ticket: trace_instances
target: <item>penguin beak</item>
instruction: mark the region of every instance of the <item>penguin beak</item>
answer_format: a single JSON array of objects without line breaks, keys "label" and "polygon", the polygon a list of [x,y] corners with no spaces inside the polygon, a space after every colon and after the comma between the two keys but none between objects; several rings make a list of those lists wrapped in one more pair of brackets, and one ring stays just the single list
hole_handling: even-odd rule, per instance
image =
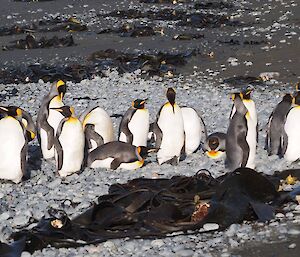
[{"label": "penguin beak", "polygon": [[213,159],[215,159],[221,156],[222,152],[213,150],[209,151],[207,151],[206,154],[207,156]]}]

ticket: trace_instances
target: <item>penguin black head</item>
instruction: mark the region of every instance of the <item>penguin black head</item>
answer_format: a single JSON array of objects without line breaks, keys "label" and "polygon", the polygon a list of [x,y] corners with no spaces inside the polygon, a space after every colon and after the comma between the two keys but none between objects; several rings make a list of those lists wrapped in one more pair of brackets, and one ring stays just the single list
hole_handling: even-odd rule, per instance
[{"label": "penguin black head", "polygon": [[254,90],[251,88],[247,88],[245,89],[240,93],[241,99],[246,100],[250,100],[251,98],[251,92]]},{"label": "penguin black head", "polygon": [[294,100],[294,98],[292,94],[285,94],[283,97],[283,101],[285,102],[292,103]]},{"label": "penguin black head", "polygon": [[61,112],[61,113],[65,118],[69,118],[74,115],[74,108],[69,106],[62,106],[64,107],[56,108],[52,108],[50,109],[55,110]]},{"label": "penguin black head", "polygon": [[293,104],[300,105],[300,91],[298,91],[295,96],[293,102],[295,103]]},{"label": "penguin black head", "polygon": [[219,141],[217,137],[211,137],[208,142],[208,144],[211,150],[216,150],[219,145]]},{"label": "penguin black head", "polygon": [[144,109],[145,105],[147,99],[137,99],[132,102],[132,106],[137,109]]},{"label": "penguin black head", "polygon": [[149,153],[153,152],[157,152],[159,150],[155,148],[151,148],[143,146],[139,146],[138,148],[137,146],[137,151],[138,153],[143,159],[147,157]]},{"label": "penguin black head", "polygon": [[176,93],[174,89],[173,88],[169,88],[167,89],[167,93],[166,95],[169,102],[173,107],[175,103],[175,101]]},{"label": "penguin black head", "polygon": [[15,106],[11,106],[3,107],[5,106],[0,106],[0,114],[1,112],[3,116],[12,116],[12,117],[21,119],[22,115],[23,114],[22,109],[18,108],[20,107]]},{"label": "penguin black head", "polygon": [[56,83],[56,87],[60,97],[61,97],[62,100],[66,92],[66,85],[64,81],[60,80],[59,79]]}]

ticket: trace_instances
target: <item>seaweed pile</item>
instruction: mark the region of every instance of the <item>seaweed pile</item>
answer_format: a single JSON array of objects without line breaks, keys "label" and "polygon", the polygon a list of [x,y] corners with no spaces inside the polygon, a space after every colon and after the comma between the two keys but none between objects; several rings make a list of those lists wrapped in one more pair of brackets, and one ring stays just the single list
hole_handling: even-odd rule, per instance
[{"label": "seaweed pile", "polygon": [[29,25],[15,25],[8,27],[0,27],[0,36],[7,36],[11,35],[29,33],[48,32],[52,32],[65,31],[70,32],[81,31],[85,31],[88,29],[86,25],[81,24],[78,20],[72,17],[68,18],[69,19],[64,19],[58,16],[53,18],[40,20],[38,23],[34,23]]},{"label": "seaweed pile", "polygon": [[77,83],[84,79],[91,79],[95,76],[103,77],[104,75],[102,71],[97,67],[93,65],[89,65],[69,64],[64,66],[60,65],[53,66],[44,64],[37,64],[33,65],[29,65],[28,67],[9,67],[4,69],[0,69],[0,84],[22,83],[26,83],[37,82],[41,79],[45,82],[53,82],[59,79],[67,81],[72,81]]},{"label": "seaweed pile", "polygon": [[2,50],[24,49],[28,49],[47,48],[54,47],[56,48],[61,47],[65,47],[74,46],[75,44],[72,35],[60,38],[56,37],[58,36],[52,36],[54,37],[48,39],[44,37],[42,37],[38,40],[32,35],[27,35],[25,39],[21,39],[14,42],[14,44],[6,46],[3,46]]},{"label": "seaweed pile", "polygon": [[144,25],[137,25],[125,24],[118,28],[110,29],[110,28],[102,30],[97,33],[98,34],[114,33],[118,34],[123,37],[137,37],[154,36],[156,33],[155,29],[152,27]]},{"label": "seaweed pile", "polygon": [[97,203],[71,221],[63,210],[49,209],[49,218],[42,218],[36,226],[31,229],[18,231],[12,235],[14,242],[10,245],[0,243],[0,252],[2,257],[14,257],[21,256],[22,251],[34,252],[36,250],[42,249],[50,245],[58,248],[63,247],[74,247],[103,242],[110,239],[121,238],[155,238],[168,236],[174,232],[188,233],[191,229],[198,233],[203,233],[213,230],[222,230],[234,223],[240,223],[245,220],[258,220],[264,222],[273,218],[276,210],[281,208],[284,202],[295,201],[295,196],[300,193],[299,187],[290,192],[278,192],[280,180],[291,174],[299,176],[299,170],[287,170],[270,177],[264,176],[249,168],[238,168],[238,169],[217,179],[213,178],[207,171],[201,170],[191,177],[183,176],[175,176],[170,179],[152,179],[138,178],[130,181],[125,184],[115,184],[110,187],[107,195],[100,196]]}]

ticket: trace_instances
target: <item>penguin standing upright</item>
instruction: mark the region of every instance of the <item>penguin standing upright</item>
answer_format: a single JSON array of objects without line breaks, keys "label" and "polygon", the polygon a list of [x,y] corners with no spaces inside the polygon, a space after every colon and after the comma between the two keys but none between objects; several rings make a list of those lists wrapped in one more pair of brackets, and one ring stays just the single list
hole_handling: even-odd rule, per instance
[{"label": "penguin standing upright", "polygon": [[286,137],[286,133],[284,129],[284,125],[288,114],[290,109],[291,109],[294,98],[291,94],[285,94],[281,102],[277,105],[272,113],[269,118],[267,126],[267,134],[265,142],[265,148],[270,156],[276,154],[282,157],[286,149],[287,143]]},{"label": "penguin standing upright", "polygon": [[285,124],[284,125],[284,130],[287,136],[283,138],[284,143],[283,144],[287,146],[283,150],[282,154],[283,154],[285,159],[290,162],[294,162],[300,158],[300,132],[299,134],[300,128],[300,92],[298,91],[294,99],[294,104],[290,110],[287,115]]},{"label": "penguin standing upright", "polygon": [[249,158],[250,152],[250,148],[246,139],[248,131],[247,120],[246,116],[248,115],[248,110],[245,106],[239,93],[235,93],[232,97],[234,104],[234,109],[235,109],[234,113],[231,117],[229,125],[226,136],[225,149],[226,147],[226,165],[228,169],[232,171],[240,167],[246,167]]},{"label": "penguin standing upright", "polygon": [[146,100],[137,99],[132,102],[132,106],[127,110],[122,119],[120,124],[119,131],[119,141],[126,142],[131,144],[135,146],[147,146],[147,141],[149,129],[149,111],[145,107]]},{"label": "penguin standing upright", "polygon": [[[239,93],[239,95],[242,100],[243,103],[247,110],[246,121],[247,119],[247,137],[246,139],[250,149],[249,155],[246,167],[248,167],[254,169],[255,167],[255,163],[256,149],[258,138],[258,125],[257,114],[255,104],[253,100],[251,99],[251,95],[252,89],[248,88]],[[233,117],[234,113],[235,113],[236,109],[235,105],[233,105],[232,111],[230,117]]]},{"label": "penguin standing upright", "polygon": [[196,110],[190,107],[181,107],[181,109],[183,120],[184,125],[185,141],[185,153],[188,155],[194,153],[199,147],[202,141],[204,143],[206,139],[207,135],[206,128],[204,122],[201,117],[197,112]]},{"label": "penguin standing upright", "polygon": [[117,141],[113,141],[100,146],[95,149],[89,153],[87,161],[87,166],[93,168],[110,168],[114,170],[119,168],[129,170],[133,170],[142,167],[144,163],[144,159],[149,151],[148,148],[141,146],[137,147],[132,145],[128,143]]},{"label": "penguin standing upright", "polygon": [[80,170],[83,162],[84,156],[84,150],[85,138],[84,133],[81,122],[74,115],[74,111],[73,107],[65,106],[59,108],[53,108],[53,110],[60,112],[66,118],[63,118],[58,127],[56,135],[54,139],[55,157],[58,172],[60,176],[64,177],[69,175],[75,172]]},{"label": "penguin standing upright", "polygon": [[168,163],[176,165],[179,161],[182,152],[184,152],[184,142],[185,138],[184,131],[184,124],[181,110],[179,106],[175,103],[176,94],[173,88],[168,88],[166,96],[167,96],[168,102],[163,105],[158,113],[156,122],[153,125],[153,132],[155,136],[155,144],[157,149],[159,149],[157,153],[157,159],[159,164]]},{"label": "penguin standing upright", "polygon": [[221,132],[216,132],[211,134],[207,137],[207,138],[204,144],[203,149],[207,156],[213,159],[218,159],[224,156],[225,154],[226,149],[225,146],[226,138],[226,134]]},{"label": "penguin standing upright", "polygon": [[[15,183],[19,183],[24,175],[26,174],[26,165],[27,147],[28,141],[34,138],[34,132],[26,129],[25,125],[22,120],[23,118],[23,114],[21,109],[15,106],[9,107],[5,107],[1,106],[0,109],[0,154],[1,158],[0,167],[0,179],[4,179],[13,181]],[[28,139],[27,137],[29,133],[30,137]]]},{"label": "penguin standing upright", "polygon": [[59,108],[65,105],[62,102],[64,95],[66,91],[66,87],[65,83],[61,80],[59,80],[51,86],[50,92],[43,98],[41,106],[38,113],[37,120],[38,139],[41,147],[42,152],[44,159],[49,159],[54,157],[54,153],[53,142],[56,131],[58,126],[60,122],[64,117],[60,112],[53,110],[53,108]]},{"label": "penguin standing upright", "polygon": [[88,152],[92,151],[97,147],[101,145],[114,140],[113,124],[111,119],[107,112],[98,106],[90,107],[83,113],[81,115],[79,119],[82,122],[86,140],[87,148]]}]

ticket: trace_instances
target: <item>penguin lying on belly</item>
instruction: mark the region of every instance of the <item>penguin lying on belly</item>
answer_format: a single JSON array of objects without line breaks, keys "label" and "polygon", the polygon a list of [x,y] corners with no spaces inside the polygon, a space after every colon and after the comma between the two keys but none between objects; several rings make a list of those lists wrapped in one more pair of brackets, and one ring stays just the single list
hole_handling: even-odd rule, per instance
[{"label": "penguin lying on belly", "polygon": [[207,138],[204,144],[203,149],[206,155],[211,158],[214,159],[218,159],[224,156],[226,148],[225,149],[226,134],[221,132],[217,132],[210,134]]},{"label": "penguin lying on belly", "polygon": [[132,145],[128,143],[117,141],[113,141],[100,146],[95,149],[89,153],[87,161],[87,166],[93,168],[109,168],[114,170],[118,168],[132,170],[142,167],[144,163],[144,159],[150,151],[154,151],[147,148],[148,147],[141,146],[137,147]]},{"label": "penguin lying on belly", "polygon": [[119,141],[126,142],[136,146],[147,146],[147,140],[149,129],[149,111],[145,107],[146,99],[142,100],[143,99],[137,99],[132,102],[132,107],[129,108],[124,115],[121,121],[119,129]]},{"label": "penguin lying on belly", "polygon": [[1,106],[0,109],[0,154],[1,158],[0,167],[0,179],[4,179],[13,181],[15,183],[19,183],[24,175],[26,177],[26,165],[27,151],[28,141],[31,141],[35,136],[35,131],[32,126],[33,124],[31,116],[27,112],[23,113],[22,109],[14,106],[10,106],[6,107]]},{"label": "penguin lying on belly", "polygon": [[56,135],[54,139],[55,157],[57,169],[60,176],[64,177],[69,175],[80,170],[81,169],[84,157],[84,150],[85,140],[84,133],[81,122],[74,116],[74,107],[64,106],[60,108],[53,108],[53,110],[60,112],[65,118],[61,121],[58,127]]}]

